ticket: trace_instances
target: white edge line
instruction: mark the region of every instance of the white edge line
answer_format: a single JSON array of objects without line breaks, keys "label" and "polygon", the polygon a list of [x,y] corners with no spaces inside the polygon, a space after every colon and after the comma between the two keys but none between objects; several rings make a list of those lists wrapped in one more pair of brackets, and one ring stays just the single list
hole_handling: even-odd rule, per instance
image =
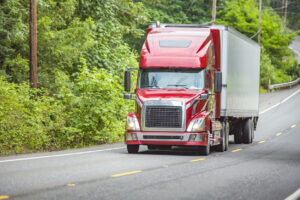
[{"label": "white edge line", "polygon": [[265,113],[278,106],[284,103],[294,96],[298,93],[300,92],[300,89],[298,90],[286,98],[280,102],[270,107],[259,113],[259,115],[261,115]]},{"label": "white edge line", "polygon": [[284,199],[287,200],[297,200],[300,196],[300,188],[292,194],[286,198]]},{"label": "white edge line", "polygon": [[117,148],[103,149],[99,150],[87,151],[71,153],[63,154],[51,155],[45,156],[33,157],[23,158],[7,160],[0,160],[0,163],[12,162],[19,161],[33,160],[40,159],[49,158],[58,157],[62,157],[75,155],[79,155],[93,153],[98,152],[109,151],[113,150],[122,149],[126,147],[115,147]]},{"label": "white edge line", "polygon": [[300,53],[292,47],[289,48],[300,57]]},{"label": "white edge line", "polygon": [[298,93],[300,92],[300,89],[298,90],[288,97],[281,102],[282,103],[286,102],[288,100],[294,96]]}]

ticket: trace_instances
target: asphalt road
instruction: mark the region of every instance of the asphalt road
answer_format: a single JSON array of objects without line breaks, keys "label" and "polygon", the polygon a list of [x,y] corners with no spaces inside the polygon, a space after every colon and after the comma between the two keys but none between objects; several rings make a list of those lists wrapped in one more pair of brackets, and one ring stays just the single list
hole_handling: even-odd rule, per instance
[{"label": "asphalt road", "polygon": [[143,148],[139,154],[130,155],[126,153],[125,145],[121,144],[105,145],[92,148],[4,157],[0,158],[0,199],[61,199],[66,200],[73,199],[126,199],[130,200],[139,199],[147,200],[164,199],[246,199],[283,200],[300,188],[300,85],[292,89],[274,93],[261,95],[260,110],[261,114],[253,145],[244,145],[230,144],[230,150],[223,153],[213,152],[208,156],[199,156],[193,151],[185,149],[178,149],[171,151],[149,151]]}]

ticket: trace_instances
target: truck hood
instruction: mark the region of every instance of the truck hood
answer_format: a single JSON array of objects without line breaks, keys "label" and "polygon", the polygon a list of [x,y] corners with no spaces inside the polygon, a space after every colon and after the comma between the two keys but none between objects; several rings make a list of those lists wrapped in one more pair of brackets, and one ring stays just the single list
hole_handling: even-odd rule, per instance
[{"label": "truck hood", "polygon": [[200,96],[200,94],[204,93],[204,90],[186,89],[146,89],[138,90],[137,88],[137,96],[141,103],[148,100],[177,100],[185,102],[185,104],[187,104],[196,98]]}]

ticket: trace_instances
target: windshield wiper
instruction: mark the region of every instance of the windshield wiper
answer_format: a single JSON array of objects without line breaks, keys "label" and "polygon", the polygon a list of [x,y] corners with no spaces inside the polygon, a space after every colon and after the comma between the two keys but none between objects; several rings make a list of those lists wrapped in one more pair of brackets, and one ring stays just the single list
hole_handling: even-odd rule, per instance
[{"label": "windshield wiper", "polygon": [[148,85],[143,87],[150,88],[156,88],[160,89],[160,87],[151,85]]},{"label": "windshield wiper", "polygon": [[187,85],[183,85],[176,84],[172,85],[166,85],[169,86],[182,87],[186,89],[188,89]]}]

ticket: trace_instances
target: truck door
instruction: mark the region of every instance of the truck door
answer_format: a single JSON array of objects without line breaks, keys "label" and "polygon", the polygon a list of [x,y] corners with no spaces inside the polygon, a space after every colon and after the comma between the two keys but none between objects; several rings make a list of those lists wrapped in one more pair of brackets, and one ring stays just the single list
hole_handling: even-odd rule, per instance
[{"label": "truck door", "polygon": [[207,91],[209,95],[208,102],[208,106],[207,110],[210,114],[210,117],[213,122],[215,119],[215,114],[216,104],[214,90],[214,75],[213,70],[208,69],[207,71],[206,69],[206,79]]}]

